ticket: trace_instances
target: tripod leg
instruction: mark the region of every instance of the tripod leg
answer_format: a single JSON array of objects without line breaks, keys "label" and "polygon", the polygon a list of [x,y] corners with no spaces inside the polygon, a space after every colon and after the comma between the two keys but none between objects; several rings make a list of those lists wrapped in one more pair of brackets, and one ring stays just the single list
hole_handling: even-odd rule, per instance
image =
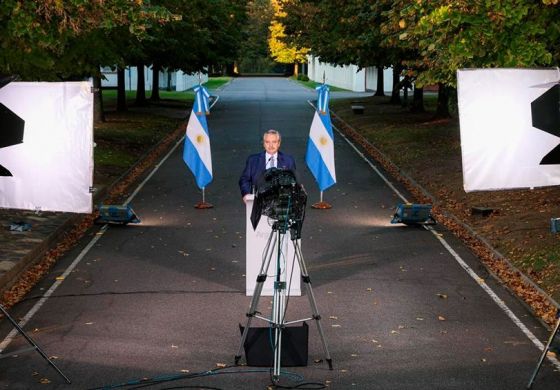
[{"label": "tripod leg", "polygon": [[272,378],[275,383],[279,381],[281,373],[282,336],[282,332],[284,327],[286,304],[286,266],[282,267],[282,255],[285,233],[281,233],[278,230],[276,244],[276,251],[277,255],[276,260],[276,272],[274,288],[273,310],[272,317],[272,322],[274,329],[274,346],[273,373]]},{"label": "tripod leg", "polygon": [[539,371],[552,343],[555,337],[559,330],[560,326],[560,309],[557,314],[558,319],[554,329],[549,338],[548,342],[544,348],[537,365],[533,373],[527,386],[527,389],[531,389],[534,381]]},{"label": "tripod leg", "polygon": [[259,300],[261,296],[263,287],[267,277],[267,273],[273,253],[273,248],[271,244],[274,232],[271,232],[264,250],[264,255],[260,270],[256,280],[256,284],[249,310],[246,314],[247,318],[247,322],[242,335],[238,352],[235,357],[235,365],[238,365],[242,355],[244,346],[253,317],[256,315]]},{"label": "tripod leg", "polygon": [[49,358],[40,347],[36,344],[32,338],[28,336],[25,332],[13,318],[9,314],[1,304],[0,309],[3,313],[17,330],[33,347],[33,349],[37,350],[40,355],[47,361],[49,365],[55,369],[64,379],[69,385],[71,382],[64,374]]},{"label": "tripod leg", "polygon": [[311,281],[304,261],[303,256],[300,245],[297,240],[293,240],[294,247],[296,256],[298,260],[300,267],[302,279],[306,288],[309,301],[312,311],[313,315],[313,319],[315,320],[325,355],[326,360],[329,366],[329,370],[333,370],[332,361],[327,345],[323,330],[322,325],[320,321],[321,317],[318,311],[314,295],[311,284]]},{"label": "tripod leg", "polygon": [[281,360],[282,338],[283,322],[285,315],[285,305],[286,295],[284,286],[282,280],[281,282],[278,276],[275,284],[273,306],[274,304],[273,318],[272,320],[274,328],[274,354],[273,381],[276,382],[279,380],[281,372]]}]

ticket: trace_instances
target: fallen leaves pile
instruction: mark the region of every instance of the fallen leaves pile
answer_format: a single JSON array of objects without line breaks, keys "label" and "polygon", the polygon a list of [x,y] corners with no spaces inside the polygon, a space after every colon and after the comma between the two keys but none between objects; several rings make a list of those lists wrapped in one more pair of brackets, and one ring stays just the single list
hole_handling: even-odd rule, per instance
[{"label": "fallen leaves pile", "polygon": [[[47,273],[52,266],[85,235],[93,225],[98,215],[98,210],[88,215],[75,217],[74,226],[70,231],[64,233],[62,237],[52,248],[47,250],[32,266],[28,267],[8,290],[4,291],[0,299],[0,303],[6,308],[10,308],[22,299]],[[107,204],[115,204],[123,202],[128,195],[127,191],[146,174],[164,154],[172,148],[174,144],[184,133],[185,124],[181,124],[177,129],[167,135],[136,164],[110,187],[107,191],[103,202]]]},{"label": "fallen leaves pile", "polygon": [[545,322],[550,325],[555,324],[555,316],[558,309],[549,299],[547,295],[505,258],[498,253],[480,236],[457,218],[453,215],[461,216],[464,210],[460,210],[460,204],[445,210],[439,202],[417,183],[403,172],[386,156],[379,150],[369,143],[367,139],[331,111],[333,123],[347,136],[364,149],[366,153],[376,161],[393,177],[405,186],[413,195],[418,203],[429,203],[433,205],[432,214],[436,220],[463,241],[480,260],[490,273],[494,275],[531,308],[533,312]]}]

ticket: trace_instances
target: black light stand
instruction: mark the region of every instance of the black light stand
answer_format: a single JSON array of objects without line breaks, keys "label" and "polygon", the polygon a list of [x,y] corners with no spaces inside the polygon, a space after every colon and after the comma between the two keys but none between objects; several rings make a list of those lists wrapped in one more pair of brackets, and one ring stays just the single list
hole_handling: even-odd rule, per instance
[{"label": "black light stand", "polygon": [[2,354],[0,350],[0,359],[12,356],[25,352],[36,350],[64,379],[69,385],[71,382],[57,366],[49,358],[44,352],[34,341],[31,337],[26,334],[26,333],[19,325],[9,314],[1,304],[0,306],[0,310],[12,324],[15,328],[32,346],[32,347],[16,351],[9,354]]},{"label": "black light stand", "polygon": [[558,333],[560,326],[560,308],[557,312],[557,321],[554,329],[551,334],[547,343],[540,357],[537,365],[533,373],[527,386],[527,389],[531,389],[531,388],[536,377],[548,352],[553,341],[555,337]]}]

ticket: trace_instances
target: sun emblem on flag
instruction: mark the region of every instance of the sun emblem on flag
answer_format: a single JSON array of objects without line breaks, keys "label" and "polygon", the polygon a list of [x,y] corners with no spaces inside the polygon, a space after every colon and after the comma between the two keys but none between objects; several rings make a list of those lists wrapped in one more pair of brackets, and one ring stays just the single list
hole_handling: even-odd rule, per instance
[{"label": "sun emblem on flag", "polygon": [[200,134],[196,136],[196,141],[198,144],[202,144],[203,143],[205,139],[204,135]]},{"label": "sun emblem on flag", "polygon": [[323,146],[324,146],[328,144],[328,140],[327,137],[321,136],[319,139],[319,141],[322,147]]}]

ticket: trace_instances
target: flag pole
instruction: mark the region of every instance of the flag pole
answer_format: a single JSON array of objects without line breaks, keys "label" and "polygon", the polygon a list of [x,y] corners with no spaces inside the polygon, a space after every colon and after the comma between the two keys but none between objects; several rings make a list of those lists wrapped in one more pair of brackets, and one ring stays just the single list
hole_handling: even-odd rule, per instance
[{"label": "flag pole", "polygon": [[[328,209],[332,208],[332,205],[327,202],[324,202],[323,199],[323,192],[321,189],[320,194],[320,201],[316,203],[312,204],[312,206],[311,207],[315,209]],[[323,73],[323,85],[325,85],[326,78],[325,75],[325,70]]]},{"label": "flag pole", "polygon": [[206,209],[213,208],[213,205],[205,201],[205,187],[203,187],[202,190],[202,201],[193,206],[196,208],[199,209]]}]

